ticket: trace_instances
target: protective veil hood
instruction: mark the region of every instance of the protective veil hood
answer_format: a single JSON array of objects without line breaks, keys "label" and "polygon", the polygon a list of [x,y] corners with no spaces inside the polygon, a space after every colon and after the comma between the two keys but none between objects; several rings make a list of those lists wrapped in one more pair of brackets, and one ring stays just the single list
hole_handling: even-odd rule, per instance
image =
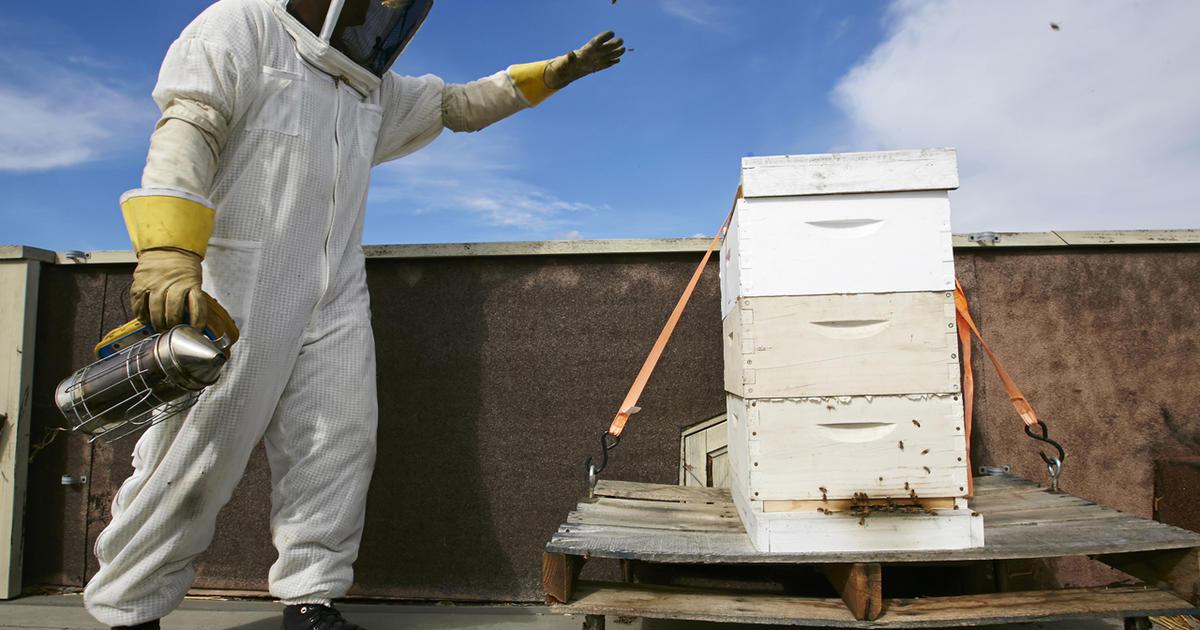
[{"label": "protective veil hood", "polygon": [[273,12],[295,43],[296,49],[303,59],[329,75],[341,78],[362,94],[369,94],[379,86],[380,78],[354,62],[348,57],[313,33],[301,22],[287,11],[287,0],[266,0],[271,6]]},{"label": "protective veil hood", "polygon": [[377,77],[381,77],[390,67],[422,24],[432,5],[432,0],[331,0],[318,36],[319,40],[339,51],[353,62]]}]

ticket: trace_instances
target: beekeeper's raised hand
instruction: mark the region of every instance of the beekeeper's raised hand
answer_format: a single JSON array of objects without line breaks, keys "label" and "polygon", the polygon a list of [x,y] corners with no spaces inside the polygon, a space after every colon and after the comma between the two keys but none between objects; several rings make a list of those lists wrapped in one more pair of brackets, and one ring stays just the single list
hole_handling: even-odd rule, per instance
[{"label": "beekeeper's raised hand", "polygon": [[134,314],[140,321],[151,324],[156,331],[163,332],[180,323],[188,323],[197,328],[203,329],[207,319],[207,302],[201,288],[202,278],[201,257],[193,252],[175,249],[158,248],[145,250],[139,253],[130,291],[131,306]]},{"label": "beekeeper's raised hand", "polygon": [[613,31],[605,31],[595,36],[581,47],[558,57],[549,60],[543,75],[545,86],[552,90],[560,89],[580,77],[609,67],[617,63],[625,51],[622,38],[615,38]]}]

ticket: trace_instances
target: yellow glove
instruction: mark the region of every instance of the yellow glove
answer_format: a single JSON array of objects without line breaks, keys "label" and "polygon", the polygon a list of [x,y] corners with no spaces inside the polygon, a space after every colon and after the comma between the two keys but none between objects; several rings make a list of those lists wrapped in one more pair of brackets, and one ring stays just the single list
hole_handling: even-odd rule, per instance
[{"label": "yellow glove", "polygon": [[545,68],[543,79],[546,87],[552,90],[556,90],[583,76],[609,67],[619,62],[619,58],[625,51],[622,38],[614,38],[613,31],[606,31],[595,36],[580,48],[550,60]]},{"label": "yellow glove", "polygon": [[[130,294],[131,306],[137,318],[161,333],[180,323],[189,323],[200,330],[207,321],[209,297],[201,290],[202,277],[201,262],[205,253],[214,215],[211,205],[206,199],[180,189],[161,187],[138,189],[126,192],[121,199],[122,210],[138,259]],[[186,309],[189,321],[183,321]]]},{"label": "yellow glove", "polygon": [[[198,329],[203,329],[207,320],[207,297],[201,289],[202,278],[201,259],[197,254],[184,250],[160,248],[142,251],[138,256],[138,263],[135,269],[130,294],[131,305],[134,313],[141,322],[151,324],[156,331],[163,332],[180,323],[188,323]],[[184,315],[185,308],[190,321],[185,322]]]}]

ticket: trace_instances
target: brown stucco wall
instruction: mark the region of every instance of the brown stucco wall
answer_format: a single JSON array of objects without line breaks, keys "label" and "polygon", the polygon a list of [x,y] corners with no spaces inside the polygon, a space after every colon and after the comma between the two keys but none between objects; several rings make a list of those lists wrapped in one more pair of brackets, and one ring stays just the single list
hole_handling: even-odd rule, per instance
[{"label": "brown stucco wall", "polygon": [[[354,593],[364,597],[540,601],[540,550],[585,489],[583,461],[598,452],[598,436],[608,423],[700,255],[685,253],[375,258],[367,260],[379,364],[380,444]],[[984,336],[1068,452],[1061,486],[1072,493],[1142,516],[1151,516],[1154,460],[1196,454],[1200,447],[1200,361],[1196,360],[1200,326],[1200,245],[1145,247],[966,249],[957,251],[956,267]],[[30,466],[24,583],[80,586],[96,569],[89,548],[108,517],[108,505],[129,467],[132,441],[95,444],[55,431],[60,419],[49,400],[56,382],[84,363],[99,334],[129,319],[124,298],[132,265],[47,265],[41,280],[32,443],[56,438],[38,451]],[[723,412],[719,293],[715,261],[705,274],[604,477],[674,484],[682,428]],[[267,533],[269,472],[260,448],[219,522],[215,542],[197,562],[197,588],[261,591],[274,553]],[[997,378],[976,345],[977,400],[972,449],[974,464],[1011,465],[1015,474],[1046,481],[1036,442],[1025,436]],[[1113,576],[1073,561],[1051,566],[1050,579],[1063,583],[1103,583]],[[61,474],[82,471],[91,477],[86,487],[63,487]]]}]

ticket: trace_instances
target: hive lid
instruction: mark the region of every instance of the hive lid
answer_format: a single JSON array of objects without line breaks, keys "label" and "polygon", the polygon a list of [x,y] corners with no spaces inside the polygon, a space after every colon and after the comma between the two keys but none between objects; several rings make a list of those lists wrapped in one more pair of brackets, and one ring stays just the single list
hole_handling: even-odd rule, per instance
[{"label": "hive lid", "polygon": [[853,193],[886,192],[957,189],[958,181],[956,151],[952,148],[930,148],[926,149],[851,153],[812,154],[746,157],[742,159],[741,181],[743,193],[746,198]]}]

